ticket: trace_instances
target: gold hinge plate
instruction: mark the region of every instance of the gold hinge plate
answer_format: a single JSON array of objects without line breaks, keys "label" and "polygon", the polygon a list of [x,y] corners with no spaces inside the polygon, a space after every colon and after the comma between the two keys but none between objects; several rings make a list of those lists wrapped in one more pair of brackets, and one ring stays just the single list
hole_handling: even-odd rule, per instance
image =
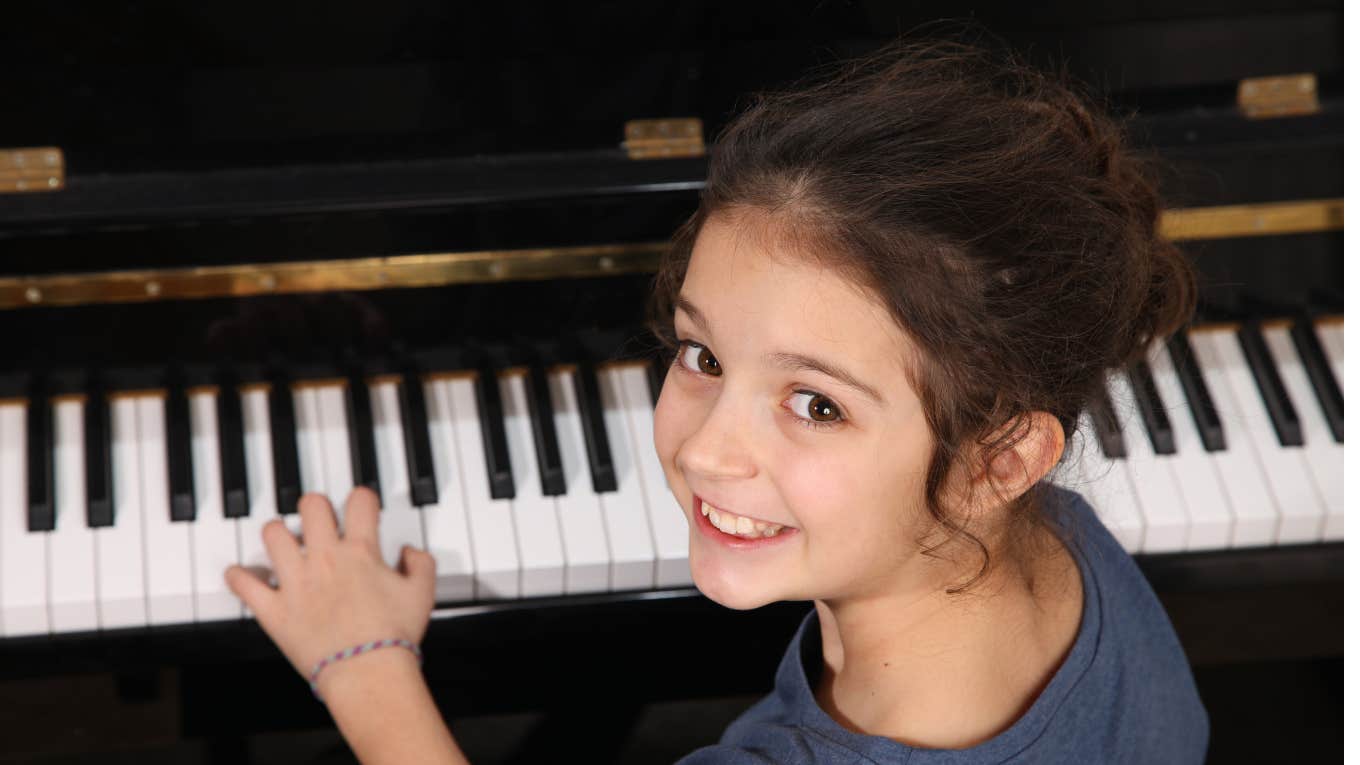
[{"label": "gold hinge plate", "polygon": [[55,146],[16,149],[0,149],[0,193],[28,193],[61,190],[65,184],[65,165],[63,151]]},{"label": "gold hinge plate", "polygon": [[680,118],[676,119],[649,119],[628,121],[625,125],[625,139],[622,144],[630,159],[653,159],[703,156],[705,152],[702,121],[697,118]]},{"label": "gold hinge plate", "polygon": [[1249,119],[1261,119],[1316,114],[1319,110],[1316,76],[1311,73],[1245,79],[1239,82],[1237,99],[1239,107]]}]

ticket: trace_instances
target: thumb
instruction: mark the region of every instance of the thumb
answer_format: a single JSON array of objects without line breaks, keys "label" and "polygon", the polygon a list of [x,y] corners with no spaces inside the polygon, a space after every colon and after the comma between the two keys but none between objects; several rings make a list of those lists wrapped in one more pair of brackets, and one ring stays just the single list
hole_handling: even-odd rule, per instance
[{"label": "thumb", "polygon": [[426,552],[417,549],[408,545],[403,547],[400,561],[402,570],[408,578],[419,583],[424,591],[432,593],[434,589],[436,566],[433,556]]},{"label": "thumb", "polygon": [[225,571],[224,579],[229,589],[254,613],[261,624],[271,623],[278,593],[269,586],[259,575],[240,565],[232,565]]}]

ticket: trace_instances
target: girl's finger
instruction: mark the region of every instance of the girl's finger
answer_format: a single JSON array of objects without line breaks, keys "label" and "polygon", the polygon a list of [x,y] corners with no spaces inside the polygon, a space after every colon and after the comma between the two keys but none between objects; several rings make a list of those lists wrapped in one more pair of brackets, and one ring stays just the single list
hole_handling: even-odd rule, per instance
[{"label": "girl's finger", "polygon": [[245,567],[234,565],[228,568],[224,575],[225,581],[230,590],[253,612],[262,625],[272,624],[278,595],[260,576]]},{"label": "girl's finger", "polygon": [[345,537],[359,542],[374,553],[380,555],[379,534],[380,499],[376,493],[366,487],[360,486],[351,491],[345,503]]},{"label": "girl's finger", "polygon": [[300,571],[303,562],[301,550],[298,541],[281,520],[275,519],[266,523],[262,531],[262,539],[276,575],[281,585],[290,580]]},{"label": "girl's finger", "polygon": [[298,512],[301,519],[303,541],[310,549],[335,544],[338,540],[337,519],[329,501],[324,495],[317,493],[308,493],[301,498],[298,505]]},{"label": "girl's finger", "polygon": [[402,548],[400,563],[402,572],[409,578],[420,583],[423,589],[433,593],[435,583],[436,565],[433,556],[408,545]]}]

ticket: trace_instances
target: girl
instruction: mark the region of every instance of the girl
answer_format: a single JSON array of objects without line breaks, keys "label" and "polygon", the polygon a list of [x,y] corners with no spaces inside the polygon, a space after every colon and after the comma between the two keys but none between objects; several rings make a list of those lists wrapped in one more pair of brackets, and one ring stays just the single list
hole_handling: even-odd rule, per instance
[{"label": "girl", "polygon": [[[787,648],[771,694],[731,724],[718,744],[691,754],[688,763],[907,762],[924,763],[1199,762],[1206,753],[1208,724],[1183,653],[1160,605],[1138,570],[1080,497],[1042,480],[1086,446],[1074,436],[1074,421],[1102,387],[1105,373],[1142,355],[1152,339],[1186,322],[1195,300],[1190,270],[1181,254],[1158,235],[1155,179],[1127,147],[1119,126],[1070,89],[1019,63],[959,43],[898,44],[808,87],[760,98],[719,136],[699,209],[678,233],[655,283],[652,324],[675,353],[655,414],[655,445],[672,492],[690,524],[690,563],[695,584],[707,597],[737,610],[792,598],[816,604]],[[334,651],[376,639],[421,640],[433,602],[433,562],[428,554],[407,549],[401,573],[384,567],[377,550],[377,497],[358,489],[349,497],[343,537],[324,498],[307,495],[300,504],[306,552],[279,522],[263,532],[280,584],[276,591],[238,567],[227,580],[302,674]],[[462,762],[423,684],[415,654],[405,650],[377,650],[328,666],[319,674],[319,693],[362,762]]]}]

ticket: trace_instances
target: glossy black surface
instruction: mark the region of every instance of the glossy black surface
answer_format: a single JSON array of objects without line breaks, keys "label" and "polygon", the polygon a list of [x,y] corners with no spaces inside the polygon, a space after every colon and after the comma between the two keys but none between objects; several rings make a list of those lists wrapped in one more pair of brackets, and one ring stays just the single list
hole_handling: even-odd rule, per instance
[{"label": "glossy black surface", "polygon": [[1257,323],[1249,321],[1239,329],[1237,336],[1261,398],[1280,444],[1284,446],[1301,446],[1303,442],[1302,431],[1295,408],[1281,380],[1277,366]]},{"label": "glossy black surface", "polygon": [[474,384],[483,450],[487,473],[487,485],[491,499],[513,499],[515,495],[515,486],[512,466],[510,461],[504,422],[504,411],[499,388],[499,379],[494,369],[484,366],[478,372]]},{"label": "glossy black surface", "polygon": [[54,476],[53,409],[48,400],[43,378],[35,374],[28,390],[26,421],[27,502],[26,525],[29,532],[50,531],[55,528],[55,514],[53,490]]},{"label": "glossy black surface", "polygon": [[165,411],[168,493],[172,521],[193,521],[197,511],[191,458],[190,437],[191,428],[188,396],[183,381],[172,372],[166,388]]},{"label": "glossy black surface", "polygon": [[412,502],[417,507],[438,503],[438,495],[428,428],[428,419],[424,391],[419,377],[414,370],[409,368],[403,373],[399,389],[399,408],[406,452],[406,459]]},{"label": "glossy black surface", "polygon": [[1319,341],[1312,321],[1306,319],[1292,323],[1290,333],[1333,439],[1340,444],[1344,441],[1343,413],[1344,402],[1342,393]]},{"label": "glossy black surface", "polygon": [[546,371],[541,364],[532,364],[529,369],[525,382],[536,457],[542,491],[545,496],[557,496],[566,494],[565,476],[563,470]]},{"label": "glossy black surface", "polygon": [[89,527],[95,528],[111,526],[114,522],[111,413],[106,388],[98,375],[92,375],[88,383],[86,399],[83,408],[84,463],[86,478],[86,521]]},{"label": "glossy black surface", "polygon": [[215,398],[218,428],[218,451],[221,467],[220,473],[223,491],[224,515],[230,519],[249,516],[249,497],[245,461],[244,424],[241,398],[234,375],[223,374],[218,377],[218,394]]},{"label": "glossy black surface", "polygon": [[1227,448],[1221,420],[1208,388],[1204,381],[1202,371],[1195,353],[1182,330],[1168,337],[1166,343],[1179,383],[1183,390],[1200,438],[1206,451],[1221,451]]},{"label": "glossy black surface", "polygon": [[1128,376],[1140,416],[1151,439],[1153,449],[1156,454],[1175,454],[1175,437],[1164,404],[1146,361],[1138,360],[1128,370]]},{"label": "glossy black surface", "polygon": [[1102,385],[1096,397],[1089,405],[1093,426],[1103,454],[1108,459],[1122,459],[1128,456],[1121,423],[1115,411],[1107,389]]},{"label": "glossy black surface", "polygon": [[355,486],[363,486],[383,496],[378,468],[372,410],[368,386],[361,373],[353,370],[348,378],[345,392],[348,438],[352,474]]},{"label": "glossy black surface", "polygon": [[598,372],[593,364],[583,362],[574,370],[572,378],[577,402],[581,410],[588,465],[595,493],[617,491],[617,481],[605,426],[603,413],[604,409],[599,387]]},{"label": "glossy black surface", "polygon": [[273,468],[276,490],[276,509],[281,514],[295,513],[302,494],[299,459],[296,437],[296,422],[292,392],[287,380],[277,376],[269,387],[268,398]]}]

